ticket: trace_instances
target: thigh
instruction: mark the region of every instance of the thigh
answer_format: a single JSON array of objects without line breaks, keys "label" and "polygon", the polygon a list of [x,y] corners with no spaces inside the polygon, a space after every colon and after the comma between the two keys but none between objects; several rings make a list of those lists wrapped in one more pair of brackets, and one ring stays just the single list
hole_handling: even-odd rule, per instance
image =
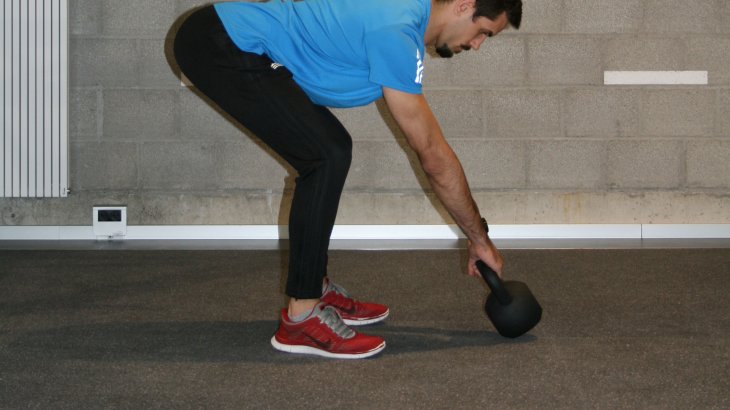
[{"label": "thigh", "polygon": [[298,170],[316,161],[326,160],[335,157],[350,158],[352,146],[351,136],[337,118],[325,107],[314,104],[294,80],[290,72],[284,66],[275,70],[232,78],[226,84],[235,84],[235,91],[222,100],[216,101],[222,109],[250,130]]}]

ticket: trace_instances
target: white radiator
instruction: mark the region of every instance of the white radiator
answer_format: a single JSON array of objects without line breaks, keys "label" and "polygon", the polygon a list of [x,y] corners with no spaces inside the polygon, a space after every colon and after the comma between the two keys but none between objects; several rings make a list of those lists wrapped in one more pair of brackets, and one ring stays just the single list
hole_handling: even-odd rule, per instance
[{"label": "white radiator", "polygon": [[68,9],[67,0],[2,0],[0,42],[2,47],[0,73],[2,79],[0,109],[3,120],[0,154],[0,197],[66,197],[68,193]]}]

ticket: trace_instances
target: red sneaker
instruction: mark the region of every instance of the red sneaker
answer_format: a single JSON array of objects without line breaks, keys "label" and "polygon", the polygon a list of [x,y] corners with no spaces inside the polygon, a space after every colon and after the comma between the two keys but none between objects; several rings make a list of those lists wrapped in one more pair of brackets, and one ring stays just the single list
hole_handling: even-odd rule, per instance
[{"label": "red sneaker", "polygon": [[326,279],[327,283],[320,300],[328,305],[335,307],[346,324],[352,326],[365,325],[379,322],[385,319],[389,314],[389,308],[383,305],[374,303],[360,302],[353,299],[349,295],[345,290],[328,279]]},{"label": "red sneaker", "polygon": [[363,335],[354,331],[345,324],[335,308],[320,302],[313,310],[309,317],[301,322],[291,322],[285,309],[283,309],[279,328],[271,340],[272,346],[278,350],[291,353],[310,354],[331,358],[356,359],[370,357],[385,349],[385,342],[381,337]]}]

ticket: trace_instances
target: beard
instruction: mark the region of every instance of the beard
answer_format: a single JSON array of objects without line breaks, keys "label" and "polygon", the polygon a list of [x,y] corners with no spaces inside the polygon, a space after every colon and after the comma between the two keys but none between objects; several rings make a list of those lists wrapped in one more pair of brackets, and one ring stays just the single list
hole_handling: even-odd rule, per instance
[{"label": "beard", "polygon": [[454,52],[445,44],[435,47],[435,51],[440,57],[445,58],[450,58],[454,56]]},{"label": "beard", "polygon": [[[450,58],[454,56],[456,52],[452,51],[446,43],[442,45],[435,48],[435,52],[441,57],[444,58]],[[466,51],[471,49],[471,46],[465,44],[460,46],[460,51]]]}]

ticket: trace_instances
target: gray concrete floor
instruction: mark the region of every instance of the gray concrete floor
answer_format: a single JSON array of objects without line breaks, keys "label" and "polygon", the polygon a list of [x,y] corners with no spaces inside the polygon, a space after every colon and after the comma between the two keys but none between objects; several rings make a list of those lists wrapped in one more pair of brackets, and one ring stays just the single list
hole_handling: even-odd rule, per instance
[{"label": "gray concrete floor", "polygon": [[660,249],[641,247],[633,249],[504,249],[507,277],[527,282],[544,307],[543,321],[529,334],[515,340],[504,339],[494,331],[481,309],[487,290],[480,281],[461,274],[465,255],[459,249],[370,251],[338,250],[331,252],[330,271],[333,278],[361,298],[389,304],[392,312],[386,323],[361,329],[386,338],[388,346],[381,356],[361,361],[339,361],[283,354],[272,349],[268,342],[276,328],[278,309],[286,302],[281,292],[286,261],[281,250],[136,250],[130,249],[0,250],[0,408],[565,408],[730,408],[730,248]]}]

